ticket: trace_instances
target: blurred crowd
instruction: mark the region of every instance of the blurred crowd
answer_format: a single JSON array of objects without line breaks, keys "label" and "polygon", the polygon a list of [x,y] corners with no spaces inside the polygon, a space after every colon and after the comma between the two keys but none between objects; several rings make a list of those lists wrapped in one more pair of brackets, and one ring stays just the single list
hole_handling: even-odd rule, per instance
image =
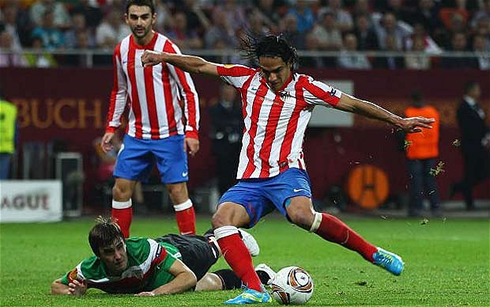
[{"label": "blurred crowd", "polygon": [[[350,69],[367,69],[376,68],[395,69],[402,68],[423,70],[433,68],[468,68],[490,70],[490,0],[252,0],[154,0],[157,7],[157,21],[154,29],[168,36],[183,50],[209,49],[220,50],[236,49],[244,33],[256,35],[270,33],[283,33],[299,50],[314,51],[332,51],[337,53],[326,56],[303,56],[300,64],[304,67],[334,67]],[[12,52],[8,54],[0,53],[0,67],[10,66],[55,67],[60,60],[51,54],[53,50],[91,49],[111,51],[119,41],[131,32],[124,21],[125,0],[0,0],[0,49]],[[371,57],[357,51],[389,51],[391,56]],[[439,56],[445,51],[468,51],[470,55],[451,57]],[[19,54],[22,49],[39,49],[43,52]],[[241,62],[238,56],[226,59],[230,62]],[[71,64],[78,65],[84,63],[79,58]],[[71,58],[65,57],[61,61],[69,62]],[[403,53],[410,50],[417,53]]]}]

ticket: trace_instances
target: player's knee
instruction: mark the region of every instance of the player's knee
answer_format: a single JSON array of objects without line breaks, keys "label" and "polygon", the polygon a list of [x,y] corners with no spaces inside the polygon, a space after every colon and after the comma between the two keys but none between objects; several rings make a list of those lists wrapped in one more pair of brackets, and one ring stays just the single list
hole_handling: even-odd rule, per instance
[{"label": "player's knee", "polygon": [[117,185],[115,185],[112,190],[114,200],[115,199],[121,201],[125,200],[129,200],[131,197],[131,193],[133,192],[129,189],[128,188]]},{"label": "player's knee", "polygon": [[213,216],[211,222],[213,229],[220,228],[218,227],[226,226],[230,225],[228,220],[229,220],[226,215],[219,213],[221,212],[216,212]]},{"label": "player's knee", "polygon": [[296,209],[288,210],[288,215],[292,223],[293,223],[299,226],[304,229],[309,230],[311,226],[314,219],[314,217],[313,213],[309,208],[308,210],[301,208],[294,208]]}]

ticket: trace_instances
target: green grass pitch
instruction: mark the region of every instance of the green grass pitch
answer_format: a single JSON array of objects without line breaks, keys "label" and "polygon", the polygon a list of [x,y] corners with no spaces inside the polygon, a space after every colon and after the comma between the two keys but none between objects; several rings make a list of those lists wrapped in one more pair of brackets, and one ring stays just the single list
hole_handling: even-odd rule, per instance
[{"label": "green grass pitch", "polygon": [[[261,247],[261,254],[253,260],[255,264],[265,262],[275,269],[295,264],[306,269],[312,275],[315,285],[314,295],[307,306],[490,306],[490,281],[489,220],[432,220],[427,223],[421,223],[417,220],[365,219],[346,219],[345,222],[371,242],[402,255],[406,264],[405,270],[400,277],[393,276],[381,269],[364,261],[358,254],[323,240],[292,225],[280,218],[271,217],[262,221],[250,231],[257,239]],[[81,259],[92,254],[87,239],[88,231],[93,224],[93,218],[51,224],[0,224],[0,306],[220,306],[226,299],[236,296],[240,291],[191,292],[178,295],[155,297],[136,297],[129,295],[108,295],[96,290],[91,290],[82,298],[49,295],[50,283],[77,264]],[[169,217],[150,219],[134,217],[131,235],[138,236],[155,237],[176,230],[175,220]],[[199,217],[198,230],[203,233],[209,225],[210,217]],[[226,263],[221,259],[214,268],[227,268]]]}]

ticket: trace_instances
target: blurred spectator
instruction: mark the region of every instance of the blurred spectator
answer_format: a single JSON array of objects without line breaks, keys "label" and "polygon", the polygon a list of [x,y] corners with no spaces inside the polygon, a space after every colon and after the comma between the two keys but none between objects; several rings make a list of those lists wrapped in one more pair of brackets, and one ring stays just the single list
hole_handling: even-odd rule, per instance
[{"label": "blurred spectator", "polygon": [[37,26],[32,32],[32,39],[40,38],[42,43],[42,48],[49,49],[56,49],[64,47],[64,38],[63,34],[59,29],[55,27],[54,22],[54,15],[53,11],[46,10],[42,19],[41,25]]},{"label": "blurred spectator", "polygon": [[181,0],[175,2],[175,6],[174,10],[183,12],[186,14],[187,20],[188,30],[195,31],[202,37],[211,26],[210,22],[203,11],[199,3],[199,1],[195,0]]},{"label": "blurred spectator", "polygon": [[296,0],[288,12],[288,15],[292,15],[296,17],[296,23],[297,29],[296,27],[297,32],[301,34],[309,31],[312,29],[315,22],[315,17],[309,5],[310,1],[308,0]]},{"label": "blurred spectator", "polygon": [[285,3],[285,0],[254,0],[254,9],[249,16],[250,21],[254,15],[255,16],[259,15],[263,21],[270,29],[277,30],[280,21],[286,14],[288,9]]},{"label": "blurred spectator", "polygon": [[342,36],[341,32],[336,23],[333,13],[327,12],[321,17],[321,23],[318,23],[312,31],[312,33],[316,36],[321,50],[333,51],[340,50],[342,46]]},{"label": "blurred spectator", "polygon": [[33,37],[31,49],[32,49],[36,52],[30,53],[26,53],[25,56],[27,63],[29,67],[45,68],[50,67],[57,67],[57,62],[53,56],[50,52],[44,49],[42,41],[40,37]]},{"label": "blurred spectator", "polygon": [[379,45],[378,38],[374,29],[369,23],[368,15],[358,14],[356,17],[356,22],[354,30],[354,33],[357,39],[358,43],[358,50],[364,51],[369,50],[379,50]]},{"label": "blurred spectator", "polygon": [[[404,61],[402,57],[398,55],[387,55],[389,56],[377,57],[374,63],[374,67],[384,69],[389,69],[391,70],[404,68]],[[384,44],[385,46],[384,52],[385,51],[393,53],[398,53],[401,51],[398,46],[394,35],[386,35]]]},{"label": "blurred spectator", "polygon": [[[17,107],[0,96],[0,135],[3,137],[0,137],[0,180],[5,180],[11,178],[10,173],[11,163],[12,157],[16,150],[16,145],[18,137],[17,134]],[[8,35],[8,33],[2,32]]]},{"label": "blurred spectator", "polygon": [[[475,52],[476,60],[478,64],[478,68],[481,70],[490,70],[490,56],[488,55],[489,49],[486,49],[485,41],[484,37],[480,35],[477,35],[473,37],[473,51]],[[486,52],[487,54],[484,53]]]},{"label": "blurred spectator", "polygon": [[423,42],[424,49],[423,50],[429,54],[438,54],[442,53],[442,50],[435,42],[426,32],[422,24],[420,23],[416,23],[413,28],[413,33],[408,37],[407,38],[405,43],[405,47],[408,51],[412,49],[413,40],[415,37],[420,38],[422,38]]},{"label": "blurred spectator", "polygon": [[384,14],[382,18],[379,22],[375,24],[375,28],[378,39],[379,44],[381,49],[383,50],[387,49],[386,43],[387,41],[386,36],[393,36],[397,50],[403,50],[404,43],[407,37],[411,34],[411,30],[409,30],[402,22],[398,22],[394,14],[389,12]]},{"label": "blurred spectator", "polygon": [[372,12],[370,5],[368,0],[357,0],[352,11],[352,17],[355,21],[356,20],[358,16],[364,16],[368,18],[368,23],[372,22],[369,17]]},{"label": "blurred spectator", "polygon": [[71,11],[72,17],[73,19],[75,15],[80,14],[84,16],[86,27],[93,31],[94,31],[96,27],[100,24],[103,18],[103,14],[100,7],[93,5],[93,2],[89,0],[78,0],[76,4]]},{"label": "blurred spectator", "polygon": [[117,44],[120,41],[131,33],[130,30],[123,21],[121,16],[125,15],[122,12],[116,9],[112,9],[114,10],[109,11],[106,17],[102,22],[96,29],[96,42],[98,47],[104,49],[113,49]]},{"label": "blurred spectator", "polygon": [[234,31],[228,23],[225,12],[221,8],[216,8],[213,12],[212,19],[212,26],[208,30],[204,38],[204,41],[206,48],[211,49],[215,46],[216,42],[219,40],[223,41],[228,48],[234,48],[237,43]]},{"label": "blurred spectator", "polygon": [[405,66],[407,69],[420,70],[426,70],[430,68],[431,64],[431,60],[429,56],[425,51],[425,47],[424,38],[420,36],[417,36],[413,38],[410,51],[419,53],[421,54],[409,54],[405,55]]},{"label": "blurred spectator", "polygon": [[490,19],[490,0],[483,0],[482,3],[483,1],[481,8],[473,14],[473,16],[471,22],[471,27],[474,28],[476,27],[479,20],[484,19]]},{"label": "blurred spectator", "polygon": [[212,151],[216,158],[216,172],[218,180],[218,188],[221,195],[237,182],[236,177],[236,171],[238,168],[238,161],[241,148],[241,139],[243,128],[242,110],[240,101],[237,98],[237,91],[232,86],[226,85],[222,85],[218,102],[209,108],[209,112],[211,117],[211,125]]},{"label": "blurred spectator", "polygon": [[248,28],[248,20],[246,15],[246,11],[243,2],[236,0],[223,0],[224,3],[220,5],[225,14],[228,23],[235,33],[240,30]]},{"label": "blurred spectator", "polygon": [[460,192],[463,194],[467,210],[474,210],[475,207],[472,193],[472,189],[481,182],[490,177],[490,128],[486,123],[486,114],[479,104],[479,100],[481,93],[480,85],[477,82],[471,81],[465,85],[465,93],[461,103],[457,111],[457,119],[461,134],[461,150],[464,162],[464,172],[463,179],[459,182],[451,186],[450,193],[451,198],[455,193]]},{"label": "blurred spectator", "polygon": [[[88,64],[91,59],[90,56],[84,53],[74,54],[66,55],[63,63],[66,65],[78,67],[88,67]],[[91,36],[88,30],[80,30],[75,33],[75,43],[73,47],[74,48],[82,50],[85,50],[93,48],[90,41],[91,40]]]},{"label": "blurred spectator", "polygon": [[30,17],[33,23],[37,26],[43,26],[45,14],[48,10],[52,12],[51,19],[52,26],[57,28],[64,29],[70,27],[70,17],[68,13],[64,3],[59,1],[51,0],[39,0],[30,7]]},{"label": "blurred spectator", "polygon": [[254,37],[260,37],[269,33],[270,32],[268,27],[264,21],[263,15],[259,14],[251,14],[249,18],[250,27],[248,31],[250,31],[250,35]]},{"label": "blurred spectator", "polygon": [[412,105],[405,110],[405,117],[413,117],[422,116],[428,118],[434,118],[435,122],[431,124],[432,129],[421,128],[422,132],[406,134],[406,153],[408,168],[410,197],[410,201],[408,215],[415,217],[423,216],[422,212],[423,208],[423,200],[426,196],[430,201],[432,216],[437,217],[441,216],[440,207],[440,200],[435,175],[432,170],[436,168],[436,160],[439,155],[439,113],[434,107],[424,104],[422,93],[418,91],[414,91],[411,95]]},{"label": "blurred spectator", "polygon": [[171,38],[174,43],[182,49],[197,49],[202,48],[203,44],[202,40],[194,30],[188,29],[186,15],[182,12],[177,12],[173,15],[172,24],[170,28],[167,33],[168,37]]},{"label": "blurred spectator", "polygon": [[341,52],[338,58],[338,67],[346,69],[371,69],[371,65],[369,61],[366,56],[358,53],[357,50],[357,39],[355,35],[351,33],[349,33],[344,36],[344,48]]},{"label": "blurred spectator", "polygon": [[[300,61],[300,65],[301,67],[312,68],[320,68],[324,67],[326,63],[324,58],[319,56],[302,56],[299,61]],[[305,44],[305,50],[308,51],[319,51],[319,42],[317,36],[313,33],[309,33],[306,35]],[[334,60],[329,61],[334,64],[335,64]],[[333,66],[335,65],[331,65],[329,66]]]},{"label": "blurred spectator", "polygon": [[453,19],[458,15],[458,19],[461,19],[461,22],[466,25],[468,21],[469,17],[469,13],[466,7],[466,0],[455,0],[454,7],[445,7],[440,9],[439,15],[442,22],[447,30],[452,28]]},{"label": "blurred spectator", "polygon": [[279,32],[283,34],[287,41],[289,41],[295,48],[300,50],[304,49],[304,38],[298,31],[297,23],[297,19],[295,15],[288,14],[281,21],[279,28]]},{"label": "blurred spectator", "polygon": [[414,12],[413,22],[422,24],[423,26],[428,32],[432,37],[437,37],[442,26],[439,16],[439,11],[437,6],[435,5],[433,0],[418,0],[418,9]]},{"label": "blurred spectator", "polygon": [[[155,5],[156,21],[153,28],[158,32],[163,33],[172,26],[172,14],[169,10],[168,6],[161,1],[155,1],[154,3]],[[196,29],[192,29],[186,25],[188,28],[187,29],[193,31],[197,33]],[[187,14],[186,16],[186,24],[187,22]]]},{"label": "blurred spectator", "polygon": [[[21,46],[30,46],[30,35],[33,27],[30,18],[28,10],[19,5],[19,1],[15,0],[6,0],[0,12],[0,29],[5,28],[12,36],[15,40],[15,32],[19,38]],[[2,9],[3,11],[3,20],[2,17]]]},{"label": "blurred spectator", "polygon": [[10,36],[12,41],[11,48],[14,50],[21,50],[21,44],[20,35],[17,24],[18,6],[14,4],[8,4],[1,10],[2,16],[3,14],[0,24],[0,31],[6,31]]},{"label": "blurred spectator", "polygon": [[22,50],[14,48],[13,44],[13,40],[11,36],[7,31],[2,31],[4,32],[0,32],[0,50],[3,50],[0,54],[0,67],[19,67],[26,66],[26,62],[24,56],[19,52]]},{"label": "blurred spectator", "polygon": [[91,48],[96,46],[95,37],[92,35],[90,33],[86,26],[86,22],[85,17],[82,13],[76,13],[72,15],[72,27],[64,32],[64,36],[65,44],[66,48],[80,48],[78,41],[78,33],[83,32],[86,36],[86,44],[83,42],[84,48]]},{"label": "blurred spectator", "polygon": [[482,18],[477,21],[477,24],[474,30],[475,35],[479,35],[483,37],[485,41],[485,48],[488,52],[490,49],[490,17],[486,18]]},{"label": "blurred spectator", "polygon": [[398,20],[402,20],[409,23],[413,19],[412,14],[409,9],[405,6],[404,5],[403,0],[388,0],[387,2],[387,6],[385,12],[389,12],[393,14],[396,18]]},{"label": "blurred spectator", "polygon": [[[479,68],[475,58],[463,55],[464,56],[450,57],[441,57],[441,64],[442,68],[457,69]],[[450,51],[461,52],[468,52],[467,43],[467,35],[463,32],[458,32],[453,34],[451,42],[451,47]]]},{"label": "blurred spectator", "polygon": [[319,13],[320,16],[327,12],[331,12],[334,16],[338,26],[342,33],[349,31],[353,28],[353,20],[351,14],[347,11],[343,9],[342,4],[342,0],[328,0],[328,7],[322,9]]}]

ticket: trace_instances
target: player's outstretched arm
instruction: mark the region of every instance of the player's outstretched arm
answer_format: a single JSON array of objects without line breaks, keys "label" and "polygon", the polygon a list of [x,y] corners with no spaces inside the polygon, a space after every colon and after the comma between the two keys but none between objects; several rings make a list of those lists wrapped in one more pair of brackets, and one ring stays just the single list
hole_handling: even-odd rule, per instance
[{"label": "player's outstretched arm", "polygon": [[409,133],[420,132],[422,128],[433,128],[430,124],[435,122],[435,119],[431,118],[419,117],[403,118],[390,112],[387,110],[371,102],[359,99],[350,95],[343,93],[339,102],[336,106],[337,109],[362,115],[371,118],[386,122]]},{"label": "player's outstretched arm", "polygon": [[[181,293],[186,291],[196,286],[197,280],[195,275],[184,263],[179,260],[176,260],[169,269],[168,272],[176,277],[172,281],[157,288],[150,292],[142,292],[135,295],[139,296],[155,296],[160,295]],[[156,278],[158,279],[158,275]]]},{"label": "player's outstretched arm", "polygon": [[202,58],[195,56],[153,51],[149,50],[145,50],[141,58],[142,63],[145,67],[148,66],[153,66],[165,62],[170,64],[190,73],[204,74],[214,76],[219,76],[217,70],[218,64],[212,63],[207,61]]}]

